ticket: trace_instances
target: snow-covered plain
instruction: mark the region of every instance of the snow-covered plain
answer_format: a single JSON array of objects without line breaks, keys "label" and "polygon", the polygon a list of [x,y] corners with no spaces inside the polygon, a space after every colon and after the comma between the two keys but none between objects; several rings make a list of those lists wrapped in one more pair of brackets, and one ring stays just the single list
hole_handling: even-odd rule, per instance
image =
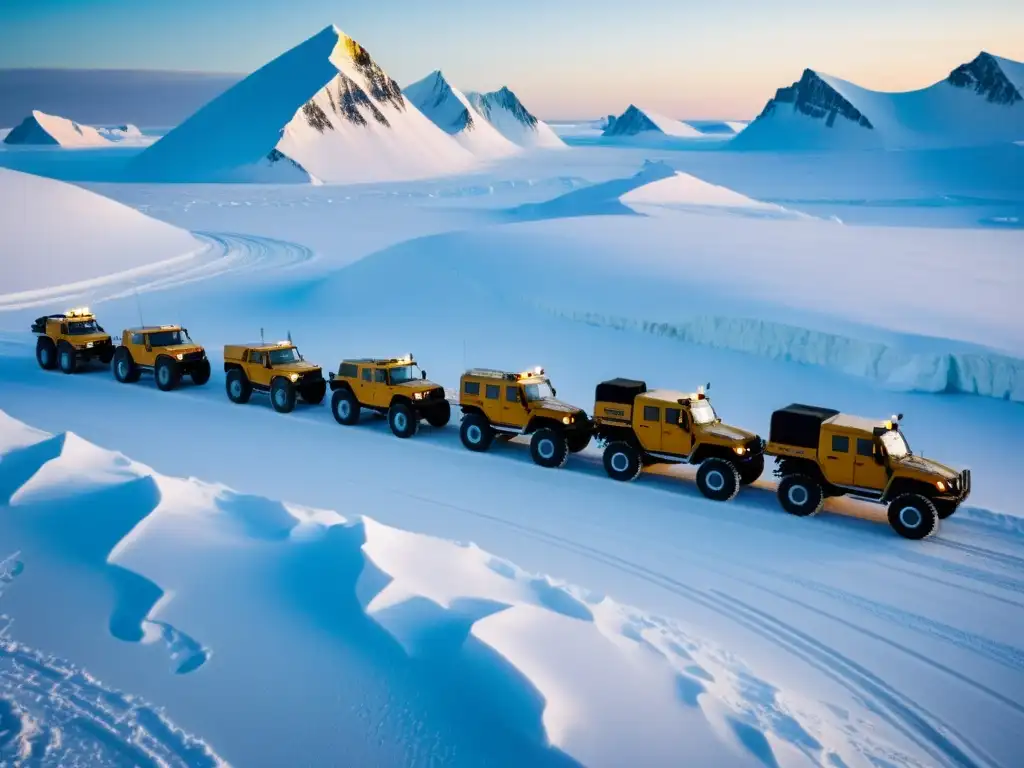
[{"label": "snow-covered plain", "polygon": [[[1024,324],[1016,300],[1024,232],[989,221],[1022,203],[1020,146],[955,153],[864,153],[857,159],[590,146],[529,151],[480,173],[416,182],[351,186],[91,183],[86,186],[219,247],[224,269],[173,266],[156,275],[118,275],[74,294],[114,329],[138,322],[183,322],[211,354],[215,373],[208,386],[161,394],[148,379],[121,386],[103,369],[71,377],[39,370],[27,326],[43,311],[60,311],[67,289],[51,284],[54,306],[21,306],[0,295],[0,468],[0,554],[21,564],[0,600],[12,640],[71,661],[103,683],[141,697],[208,751],[232,763],[315,764],[343,753],[364,764],[511,764],[1016,766],[1024,717],[1024,534],[1016,475]],[[279,416],[262,400],[235,407],[222,392],[221,347],[261,331],[295,338],[306,357],[334,370],[341,356],[414,352],[432,378],[452,386],[465,366],[546,366],[562,396],[591,410],[595,383],[617,375],[685,389],[710,380],[716,407],[727,420],[766,434],[771,410],[791,402],[814,402],[877,417],[900,411],[913,449],[974,472],[972,499],[928,542],[898,540],[872,504],[834,499],[816,520],[793,519],[778,508],[770,471],[729,505],[704,501],[686,468],[649,470],[633,485],[608,480],[594,445],[557,471],[535,467],[520,440],[478,456],[461,448],[456,423],[398,441],[378,419],[343,429],[322,406]],[[969,205],[929,205],[942,195],[971,197]],[[3,260],[0,285],[25,266]],[[956,376],[927,368],[956,359]]]}]

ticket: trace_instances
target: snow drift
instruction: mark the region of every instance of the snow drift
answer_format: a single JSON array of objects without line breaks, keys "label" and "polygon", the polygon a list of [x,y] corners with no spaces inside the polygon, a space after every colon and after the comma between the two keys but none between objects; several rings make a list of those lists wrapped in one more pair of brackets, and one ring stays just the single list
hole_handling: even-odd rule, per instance
[{"label": "snow drift", "polygon": [[187,258],[203,249],[203,245],[188,232],[151,218],[131,208],[79,187],[53,180],[0,168],[0,283],[5,301],[14,300],[14,295],[55,286],[55,282],[68,284],[99,277],[126,270],[153,265],[173,259]]},{"label": "snow drift", "polygon": [[1024,137],[1024,102],[1021,95],[1022,64],[983,52],[970,62],[955,68],[946,79],[925,89],[901,93],[884,93],[866,89],[844,80],[809,69],[793,85],[779,89],[752,124],[729,145],[737,149],[912,149],[973,146],[1008,143]]},{"label": "snow drift", "polygon": [[332,25],[288,51],[226,91],[133,160],[129,170],[135,179],[153,181],[295,180],[308,177],[318,181],[347,183],[418,178],[460,172],[473,166],[475,158],[404,99],[398,86],[358,43]]},{"label": "snow drift", "polygon": [[440,71],[435,71],[426,77],[404,88],[403,93],[406,98],[440,129],[452,136],[464,147],[475,155],[482,157],[499,157],[513,154],[521,149],[506,138],[479,114],[463,93],[451,85]]},{"label": "snow drift", "polygon": [[507,214],[516,219],[523,220],[640,213],[650,215],[670,210],[698,212],[713,215],[719,214],[774,218],[810,218],[777,205],[753,199],[728,188],[711,184],[686,173],[678,172],[664,162],[647,160],[637,174],[631,177],[593,184],[571,191],[545,202],[525,204],[509,210]]},{"label": "snow drift", "polygon": [[468,101],[482,116],[504,136],[515,144],[526,147],[541,147],[554,148],[565,147],[564,143],[546,123],[537,119],[508,87],[504,86],[499,90],[485,93],[471,92],[466,94]]},{"label": "snow drift", "polygon": [[[102,677],[160,703],[169,718],[184,714],[203,729],[190,764],[214,764],[213,750],[234,763],[307,764],[342,749],[352,764],[416,764],[433,761],[479,764],[498,754],[516,764],[565,766],[566,756],[591,766],[674,765],[682,753],[704,766],[761,766],[767,757],[849,752],[825,707],[804,712],[761,692],[777,689],[736,658],[677,624],[521,569],[478,548],[396,529],[373,521],[240,494],[223,486],[165,476],[69,433],[51,437],[0,414],[0,533],[25,573],[3,597],[14,637],[74,659]],[[14,684],[15,701],[30,700],[30,691]],[[59,692],[43,692],[33,701],[37,708]],[[301,680],[301,685],[272,685],[283,679]]]},{"label": "snow drift", "polygon": [[35,110],[4,137],[4,143],[11,145],[46,145],[72,148],[108,146],[111,142],[93,127],[77,123],[68,119]]},{"label": "snow drift", "polygon": [[653,111],[631,105],[619,116],[610,120],[602,135],[606,137],[633,136],[644,133],[660,134],[671,137],[682,138],[693,138],[705,135],[700,131],[685,123],[665,116]]}]

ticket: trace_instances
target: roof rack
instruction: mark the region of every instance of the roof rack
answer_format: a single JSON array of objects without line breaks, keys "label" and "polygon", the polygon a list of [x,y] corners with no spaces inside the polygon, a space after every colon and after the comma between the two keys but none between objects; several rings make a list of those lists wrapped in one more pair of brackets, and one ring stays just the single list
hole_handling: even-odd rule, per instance
[{"label": "roof rack", "polygon": [[383,365],[404,364],[414,364],[415,360],[412,354],[410,353],[402,357],[384,358],[373,358],[369,357],[359,358],[348,358],[343,360],[343,362],[361,364]]},{"label": "roof rack", "polygon": [[493,369],[477,368],[467,370],[464,375],[485,378],[492,378],[513,381],[517,381],[521,379],[542,376],[546,373],[542,367],[538,366],[533,369],[521,372],[510,372]]}]

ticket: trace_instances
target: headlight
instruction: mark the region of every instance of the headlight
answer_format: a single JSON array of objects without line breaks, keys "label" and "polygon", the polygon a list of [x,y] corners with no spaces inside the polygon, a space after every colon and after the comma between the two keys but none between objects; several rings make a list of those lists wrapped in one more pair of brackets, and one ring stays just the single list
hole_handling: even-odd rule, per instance
[{"label": "headlight", "polygon": [[182,361],[184,357],[184,355],[183,353],[179,353],[175,356],[178,361]]},{"label": "headlight", "polygon": [[94,342],[88,342],[86,345],[87,348],[91,348],[94,346]]},{"label": "headlight", "polygon": [[567,416],[566,416],[562,418],[562,422],[567,425],[573,422],[573,417]]},{"label": "headlight", "polygon": [[424,397],[424,393],[420,392],[416,392],[414,395],[414,399],[419,400],[420,400]]},{"label": "headlight", "polygon": [[735,446],[733,449],[736,454],[742,456],[746,451],[746,447],[744,446]]},{"label": "headlight", "polygon": [[291,373],[289,377],[292,382],[296,382],[299,378],[299,374],[295,373]]},{"label": "headlight", "polygon": [[937,488],[940,492],[944,492],[946,489],[946,484],[941,480],[940,480],[936,482],[936,486]]}]

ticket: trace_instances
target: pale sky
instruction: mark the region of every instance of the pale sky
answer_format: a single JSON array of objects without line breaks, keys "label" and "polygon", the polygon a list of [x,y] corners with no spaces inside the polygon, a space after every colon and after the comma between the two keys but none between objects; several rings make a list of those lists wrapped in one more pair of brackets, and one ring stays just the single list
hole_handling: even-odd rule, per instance
[{"label": "pale sky", "polygon": [[618,114],[633,102],[678,118],[751,118],[778,87],[793,82],[806,66],[879,90],[905,90],[928,86],[982,51],[1024,61],[1024,0],[865,0],[842,2],[835,0],[702,0],[512,0],[503,3],[486,0],[363,0],[360,4],[311,0],[0,0],[0,67],[125,68],[249,72],[332,22],[363,44],[388,72],[404,86],[439,67],[462,90],[488,90],[508,84],[538,116],[548,119]]}]

